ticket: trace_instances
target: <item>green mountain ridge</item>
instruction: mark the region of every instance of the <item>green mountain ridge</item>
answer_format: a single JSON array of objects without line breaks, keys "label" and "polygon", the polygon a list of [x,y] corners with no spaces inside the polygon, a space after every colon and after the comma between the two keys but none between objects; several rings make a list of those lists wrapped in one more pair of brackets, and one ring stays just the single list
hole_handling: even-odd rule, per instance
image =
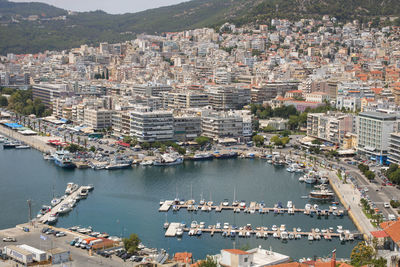
[{"label": "green mountain ridge", "polygon": [[[240,25],[253,22],[262,23],[268,23],[271,18],[286,18],[290,19],[311,18],[320,18],[322,14],[334,16],[343,21],[358,19],[364,22],[380,16],[400,16],[400,0],[194,0],[175,5],[157,8],[135,13],[129,13],[118,15],[108,14],[102,11],[69,13],[65,10],[41,3],[17,3],[0,0],[0,54],[13,53],[33,53],[46,50],[58,50],[67,49],[85,44],[93,45],[103,41],[116,42],[134,39],[136,33],[158,33],[170,31],[178,31],[203,27],[214,27],[227,22],[232,22]],[[38,15],[40,19],[35,21],[25,20],[30,15]],[[66,16],[66,20],[51,20],[60,16]]]}]

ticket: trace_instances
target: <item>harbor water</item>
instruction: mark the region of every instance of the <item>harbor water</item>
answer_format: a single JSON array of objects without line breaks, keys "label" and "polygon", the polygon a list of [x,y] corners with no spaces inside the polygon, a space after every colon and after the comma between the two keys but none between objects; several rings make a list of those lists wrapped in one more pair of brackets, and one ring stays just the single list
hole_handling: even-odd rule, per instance
[{"label": "harbor water", "polygon": [[[328,241],[324,240],[309,242],[305,236],[300,240],[290,240],[285,243],[270,236],[268,239],[244,238],[224,238],[218,234],[212,237],[206,233],[199,237],[190,237],[185,233],[181,240],[164,237],[163,223],[167,220],[171,222],[185,222],[188,226],[194,220],[199,223],[203,221],[206,225],[228,222],[239,227],[250,223],[252,227],[263,226],[268,227],[285,224],[287,229],[300,228],[306,232],[314,228],[322,229],[342,225],[344,229],[357,230],[347,215],[342,218],[331,216],[327,218],[310,217],[300,213],[293,215],[256,214],[233,213],[233,211],[211,212],[189,212],[184,209],[178,212],[158,213],[160,199],[174,200],[177,196],[181,199],[189,199],[193,197],[198,203],[201,194],[206,201],[212,199],[216,205],[226,199],[232,201],[235,190],[237,200],[265,202],[266,206],[271,207],[280,201],[285,206],[290,199],[297,208],[304,208],[306,203],[317,203],[304,198],[311,190],[311,186],[298,182],[299,174],[288,173],[285,168],[272,166],[264,160],[253,159],[237,159],[196,162],[186,162],[182,165],[171,167],[148,167],[140,166],[130,169],[109,171],[105,170],[97,171],[91,169],[81,170],[67,170],[57,167],[53,162],[43,160],[42,154],[35,150],[0,150],[0,199],[2,206],[0,213],[0,228],[7,228],[28,221],[28,199],[32,200],[32,212],[34,217],[42,205],[49,204],[54,195],[63,196],[67,182],[73,182],[82,185],[93,184],[95,188],[88,198],[79,202],[72,212],[58,219],[57,226],[64,227],[79,225],[83,227],[92,226],[95,231],[104,232],[118,236],[126,236],[132,233],[137,233],[146,246],[166,249],[171,254],[184,251],[192,252],[196,259],[203,258],[209,254],[215,254],[224,248],[239,248],[261,246],[290,256],[295,259],[303,257],[329,256],[332,250],[336,248],[337,256],[348,258],[357,241],[341,243],[338,238]],[[319,205],[323,208],[329,206]]]}]

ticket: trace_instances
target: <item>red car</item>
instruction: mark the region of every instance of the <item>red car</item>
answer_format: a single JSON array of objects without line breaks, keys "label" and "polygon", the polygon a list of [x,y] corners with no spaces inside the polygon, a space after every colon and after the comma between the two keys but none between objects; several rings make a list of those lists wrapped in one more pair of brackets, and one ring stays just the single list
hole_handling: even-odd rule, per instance
[{"label": "red car", "polygon": [[390,182],[388,182],[387,184],[388,186],[392,186],[394,185]]}]

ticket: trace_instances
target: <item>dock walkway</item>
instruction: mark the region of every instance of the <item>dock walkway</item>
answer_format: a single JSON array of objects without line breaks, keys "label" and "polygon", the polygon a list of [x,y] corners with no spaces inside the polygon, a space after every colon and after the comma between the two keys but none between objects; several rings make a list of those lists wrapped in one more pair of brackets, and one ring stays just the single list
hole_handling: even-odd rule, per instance
[{"label": "dock walkway", "polygon": [[44,223],[46,223],[50,215],[53,214],[57,213],[63,204],[67,204],[78,195],[81,191],[81,189],[86,188],[86,186],[81,186],[75,191],[71,194],[69,195],[57,205],[53,207],[52,208],[50,212],[48,212],[45,214],[40,218],[39,217],[39,222]]}]

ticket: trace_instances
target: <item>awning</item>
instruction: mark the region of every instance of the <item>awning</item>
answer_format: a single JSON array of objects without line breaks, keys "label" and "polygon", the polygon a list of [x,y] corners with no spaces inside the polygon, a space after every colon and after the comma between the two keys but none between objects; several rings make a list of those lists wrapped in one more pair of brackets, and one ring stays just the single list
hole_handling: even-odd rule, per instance
[{"label": "awning", "polygon": [[364,149],[370,151],[375,151],[375,148],[370,146],[365,146]]}]

